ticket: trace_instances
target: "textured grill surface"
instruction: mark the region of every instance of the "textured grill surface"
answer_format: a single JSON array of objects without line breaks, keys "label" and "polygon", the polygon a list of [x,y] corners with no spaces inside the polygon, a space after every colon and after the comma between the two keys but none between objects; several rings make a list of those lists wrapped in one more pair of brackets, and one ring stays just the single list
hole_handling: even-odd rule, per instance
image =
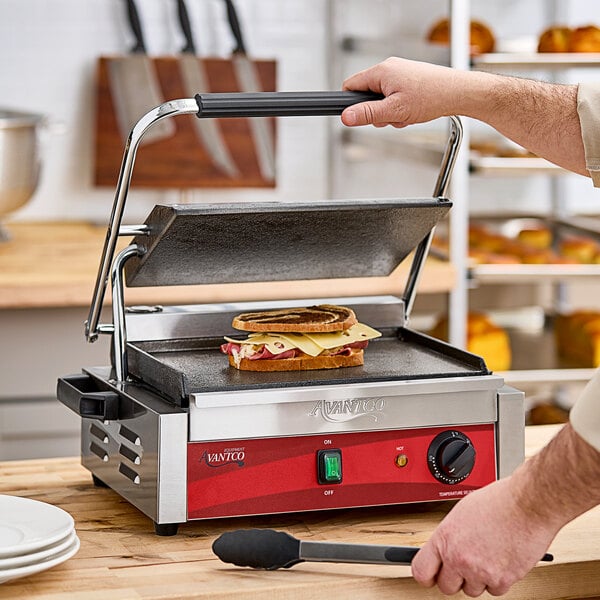
[{"label": "textured grill surface", "polygon": [[242,371],[230,367],[226,356],[219,351],[218,346],[221,340],[172,340],[168,342],[143,342],[136,345],[129,345],[129,367],[131,375],[138,377],[179,404],[192,393],[233,390],[357,383],[488,374],[482,359],[417,334],[408,330],[401,330],[402,338],[386,337],[371,341],[365,352],[365,362],[363,366],[327,370],[259,373]]},{"label": "textured grill surface", "polygon": [[152,235],[136,237],[134,241],[146,251],[143,257],[130,259],[126,265],[127,286],[150,286],[206,284],[239,282],[388,276],[451,208],[450,201],[431,198],[424,199],[362,200],[292,204],[177,205],[154,207],[146,222]]}]

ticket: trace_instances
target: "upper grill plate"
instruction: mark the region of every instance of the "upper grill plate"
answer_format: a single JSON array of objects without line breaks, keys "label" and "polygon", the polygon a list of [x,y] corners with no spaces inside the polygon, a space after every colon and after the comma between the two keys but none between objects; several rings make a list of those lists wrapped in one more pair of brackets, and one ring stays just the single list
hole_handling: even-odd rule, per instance
[{"label": "upper grill plate", "polygon": [[389,275],[449,211],[452,202],[439,198],[421,198],[314,202],[289,204],[265,203],[155,206],[145,222],[150,227],[150,236],[136,236],[134,242],[144,250],[143,256],[128,260],[125,269],[127,286],[155,286],[360,277]]}]

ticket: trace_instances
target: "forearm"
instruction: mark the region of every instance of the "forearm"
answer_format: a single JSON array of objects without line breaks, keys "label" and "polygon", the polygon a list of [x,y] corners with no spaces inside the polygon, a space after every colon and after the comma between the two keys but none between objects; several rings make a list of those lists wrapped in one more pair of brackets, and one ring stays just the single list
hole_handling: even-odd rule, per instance
[{"label": "forearm", "polygon": [[390,124],[397,127],[426,122],[443,116],[456,115],[468,116],[489,124],[504,135],[538,155],[574,172],[587,175],[584,148],[577,103],[577,86],[545,83],[475,71],[462,71],[436,65],[397,58],[392,58],[352,76],[344,82],[344,89],[369,90],[385,95],[384,100],[367,102],[347,108],[342,115],[342,121],[349,126],[372,124],[381,126]]},{"label": "forearm", "polygon": [[600,503],[600,453],[577,434],[570,424],[566,424],[543,450],[519,467],[512,476],[511,483],[517,504],[534,524],[553,527],[556,532],[571,520]]},{"label": "forearm", "polygon": [[459,93],[456,107],[461,114],[486,122],[507,137],[539,156],[543,157],[560,166],[587,176],[583,143],[577,107],[577,85],[550,84],[524,79],[475,72],[467,74],[468,82]]}]

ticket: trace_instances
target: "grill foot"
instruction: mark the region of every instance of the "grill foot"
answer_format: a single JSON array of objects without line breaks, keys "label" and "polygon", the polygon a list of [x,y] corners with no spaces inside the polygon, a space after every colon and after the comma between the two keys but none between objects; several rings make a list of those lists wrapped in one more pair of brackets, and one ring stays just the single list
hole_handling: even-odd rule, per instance
[{"label": "grill foot", "polygon": [[109,486],[96,476],[97,475],[92,474],[93,483],[95,487],[108,488]]},{"label": "grill foot", "polygon": [[162,524],[154,523],[155,534],[159,536],[173,536],[177,534],[179,525],[178,523],[172,523]]}]

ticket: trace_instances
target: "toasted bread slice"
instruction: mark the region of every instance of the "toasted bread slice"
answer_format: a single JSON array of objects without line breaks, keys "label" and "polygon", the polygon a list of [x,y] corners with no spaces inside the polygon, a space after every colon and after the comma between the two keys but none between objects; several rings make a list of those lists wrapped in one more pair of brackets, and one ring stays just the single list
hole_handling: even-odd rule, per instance
[{"label": "toasted bread slice", "polygon": [[293,332],[297,333],[310,332],[329,332],[346,330],[358,322],[355,314],[350,308],[334,305],[320,305],[300,308],[290,308],[240,314],[233,319],[232,325],[235,329],[254,332]]},{"label": "toasted bread slice", "polygon": [[241,370],[263,372],[288,371],[328,369],[344,367],[360,366],[364,364],[364,353],[362,349],[352,350],[351,355],[347,356],[340,355],[328,356],[319,356],[313,357],[306,355],[294,358],[286,359],[274,359],[252,360],[245,358],[241,359],[239,366],[236,364],[233,356],[229,355],[229,364],[233,367]]}]

